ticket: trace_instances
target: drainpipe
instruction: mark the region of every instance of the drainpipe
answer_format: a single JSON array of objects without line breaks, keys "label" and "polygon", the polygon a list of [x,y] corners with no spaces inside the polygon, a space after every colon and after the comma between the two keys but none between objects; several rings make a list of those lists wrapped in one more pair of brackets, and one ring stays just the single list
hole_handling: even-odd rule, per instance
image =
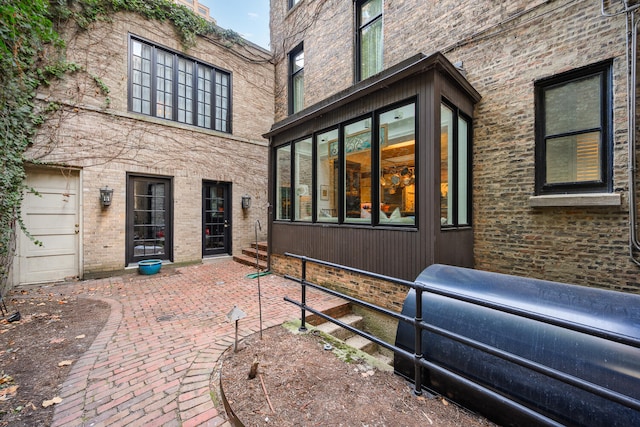
[{"label": "drainpipe", "polygon": [[636,106],[637,98],[636,94],[637,72],[637,39],[638,25],[640,21],[636,20],[635,13],[636,9],[640,8],[640,5],[629,7],[628,0],[623,0],[624,6],[624,10],[614,13],[609,13],[605,12],[605,0],[601,0],[601,15],[605,17],[614,17],[624,13],[626,14],[626,57],[627,79],[627,87],[628,139],[628,164],[629,208],[629,254],[632,262],[640,266],[640,262],[634,255],[635,252],[640,252],[640,241],[638,237],[637,197],[636,164]]},{"label": "drainpipe", "polygon": [[[634,255],[634,251],[640,251],[640,242],[638,238],[637,197],[637,182],[636,175],[637,171],[636,164],[636,106],[637,98],[636,94],[637,72],[637,41],[638,25],[640,21],[636,20],[635,12],[631,11],[627,20],[627,34],[630,25],[631,27],[631,47],[627,46],[627,57],[629,58],[630,51],[630,64],[628,60],[627,66],[631,68],[627,74],[628,84],[628,116],[629,120],[628,127],[628,133],[629,147],[628,145],[629,195],[630,231],[630,256],[633,262],[640,266],[640,262]],[[627,37],[627,44],[628,46],[628,35]]]}]

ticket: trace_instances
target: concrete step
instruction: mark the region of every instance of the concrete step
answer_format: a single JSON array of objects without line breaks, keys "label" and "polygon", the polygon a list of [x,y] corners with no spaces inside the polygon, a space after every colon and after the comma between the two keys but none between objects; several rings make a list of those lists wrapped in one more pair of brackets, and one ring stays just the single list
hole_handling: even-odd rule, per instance
[{"label": "concrete step", "polygon": [[377,352],[377,346],[374,342],[370,341],[365,338],[358,335],[355,335],[345,340],[345,344],[349,346],[360,350],[364,352],[369,354],[373,354]]},{"label": "concrete step", "polygon": [[[337,325],[331,322],[326,322],[316,326],[316,328],[343,341],[355,335],[352,332]],[[354,314],[348,314],[343,316],[337,319],[344,323],[355,328],[362,329],[363,322],[363,318]]]},{"label": "concrete step", "polygon": [[[338,319],[344,316],[351,314],[352,312],[351,304],[347,302],[345,303],[331,308],[322,312],[326,315]],[[305,318],[306,323],[313,326],[317,326],[326,323],[333,324],[330,322],[328,322],[323,318],[314,314],[307,312],[306,319]]]}]

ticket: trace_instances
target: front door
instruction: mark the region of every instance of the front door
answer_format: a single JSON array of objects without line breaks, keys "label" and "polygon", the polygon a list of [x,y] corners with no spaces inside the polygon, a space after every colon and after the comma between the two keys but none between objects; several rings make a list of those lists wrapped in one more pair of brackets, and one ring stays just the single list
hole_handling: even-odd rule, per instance
[{"label": "front door", "polygon": [[225,254],[231,254],[231,233],[230,220],[231,216],[230,205],[230,184],[226,183],[205,181],[203,184],[203,199],[202,203],[203,209],[202,239],[203,243],[203,256],[207,256]]},{"label": "front door", "polygon": [[147,259],[155,259],[172,260],[172,223],[173,219],[172,212],[172,183],[170,178],[151,176],[143,176],[129,175],[127,193],[127,251],[126,258],[128,263],[134,263]]},{"label": "front door", "polygon": [[75,170],[61,169],[34,169],[27,169],[26,185],[36,190],[38,194],[28,193],[24,197],[22,210],[24,223],[32,238],[42,243],[38,245],[21,231],[17,230],[17,263],[14,264],[16,281],[21,284],[59,281],[80,276],[80,265],[79,172]]}]

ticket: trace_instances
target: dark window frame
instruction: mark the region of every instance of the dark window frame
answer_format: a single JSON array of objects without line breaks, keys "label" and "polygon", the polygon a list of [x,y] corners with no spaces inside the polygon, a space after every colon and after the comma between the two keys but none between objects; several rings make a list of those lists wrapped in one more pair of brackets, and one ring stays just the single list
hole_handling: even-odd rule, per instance
[{"label": "dark window frame", "polygon": [[[414,96],[409,98],[386,105],[354,118],[337,123],[312,133],[274,147],[275,166],[273,173],[274,191],[278,192],[277,151],[289,146],[290,152],[290,177],[291,187],[289,193],[294,194],[293,187],[295,172],[295,143],[311,138],[312,148],[312,215],[310,220],[295,220],[295,197],[292,196],[289,211],[289,218],[277,219],[278,214],[274,215],[274,222],[281,223],[293,223],[326,226],[333,226],[361,228],[393,228],[418,229],[420,191],[416,189],[415,216],[415,222],[411,224],[388,222],[380,222],[379,210],[372,209],[371,222],[364,224],[346,221],[345,214],[345,173],[346,169],[345,154],[345,126],[367,119],[371,121],[371,157],[372,179],[371,185],[372,205],[379,205],[381,197],[379,189],[380,185],[379,177],[373,182],[373,176],[378,176],[379,164],[380,141],[379,122],[380,115],[406,105],[414,104],[415,114],[414,132],[415,136],[416,188],[418,187],[419,168],[417,164],[419,157],[419,134],[420,130],[418,117],[420,113],[418,98]],[[317,137],[331,129],[338,129],[338,185],[339,193],[337,197],[338,203],[336,207],[338,214],[338,222],[330,222],[318,221],[317,214],[318,202],[317,181]],[[274,198],[277,202],[277,193]]]},{"label": "dark window frame", "polygon": [[[304,62],[300,70],[295,70],[295,57],[301,53],[304,53],[304,43],[301,42],[289,52],[288,57],[288,114],[293,114],[305,108],[302,105],[298,111],[295,110],[295,88],[294,79],[301,74],[303,79],[304,79]],[[302,93],[304,105],[304,88]],[[304,86],[304,80],[303,81]]]},{"label": "dark window frame", "polygon": [[384,15],[384,0],[381,0],[382,4],[382,8],[380,14],[363,25],[361,23],[361,12],[362,6],[370,0],[354,0],[355,26],[355,68],[354,66],[355,74],[354,78],[356,82],[363,80],[362,75],[362,32],[367,28],[382,20]]},{"label": "dark window frame", "polygon": [[[174,188],[174,178],[171,176],[131,173],[126,173],[126,225],[125,238],[126,242],[125,253],[125,263],[128,265],[146,259],[160,259],[173,261],[174,213],[174,203],[173,198]],[[164,243],[164,254],[159,254],[135,256],[134,246],[134,221],[135,210],[134,197],[134,184],[136,180],[144,180],[166,184],[165,205]]]},{"label": "dark window frame", "polygon": [[[452,134],[453,144],[453,157],[452,161],[453,169],[452,174],[453,182],[449,183],[449,191],[454,191],[454,197],[452,197],[452,223],[441,224],[441,230],[454,229],[471,227],[473,222],[473,186],[473,122],[471,117],[466,114],[458,107],[453,103],[442,97],[441,104],[452,110],[453,116],[453,130]],[[462,118],[467,124],[467,137],[466,146],[467,159],[466,166],[467,178],[466,186],[467,198],[466,202],[467,206],[467,210],[466,214],[467,220],[465,223],[460,222],[460,210],[458,194],[460,190],[459,169],[459,146],[458,142],[459,136],[459,119]]]},{"label": "dark window frame", "polygon": [[[612,128],[613,124],[613,95],[612,60],[608,60],[550,77],[535,82],[535,133],[536,137],[535,158],[535,195],[556,194],[578,194],[600,192],[605,192],[609,193],[613,191],[613,166],[612,162],[613,140]],[[594,76],[601,76],[600,85],[600,126],[596,128],[583,129],[552,135],[546,135],[545,128],[545,90],[551,89],[577,82]],[[546,183],[546,139],[582,134],[595,131],[600,131],[600,166],[601,180],[592,181],[557,183]]]},{"label": "dark window frame", "polygon": [[[135,36],[130,34],[128,44],[128,93],[127,97],[128,103],[128,111],[137,114],[164,119],[200,128],[213,130],[226,133],[233,134],[232,121],[232,73],[191,57],[180,54],[170,49],[152,42],[141,37]],[[151,61],[151,74],[150,99],[151,107],[150,114],[134,111],[133,104],[133,72],[132,49],[134,41],[152,48]],[[173,59],[172,64],[172,113],[170,118],[159,116],[155,107],[157,102],[157,51],[171,55]],[[192,120],[188,122],[178,120],[179,77],[179,70],[178,63],[180,59],[193,63],[191,81],[191,108]],[[198,71],[199,67],[211,71],[211,83],[209,103],[210,127],[198,125]],[[219,96],[216,75],[221,75],[226,77],[227,84],[225,93],[221,94],[222,98],[226,98],[226,110],[218,101]],[[217,115],[217,109],[223,109],[223,114],[219,119]]]},{"label": "dark window frame", "polygon": [[288,0],[288,8],[289,10],[293,8],[295,6],[303,0]]}]

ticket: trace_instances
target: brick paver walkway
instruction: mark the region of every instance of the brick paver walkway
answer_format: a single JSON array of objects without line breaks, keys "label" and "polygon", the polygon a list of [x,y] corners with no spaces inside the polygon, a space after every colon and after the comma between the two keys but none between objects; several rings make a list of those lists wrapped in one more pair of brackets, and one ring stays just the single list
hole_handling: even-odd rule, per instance
[{"label": "brick paver walkway", "polygon": [[[224,416],[212,403],[210,381],[222,353],[234,343],[234,325],[227,320],[226,314],[236,305],[249,315],[239,323],[239,337],[246,336],[259,331],[258,280],[245,277],[256,270],[225,259],[199,265],[175,269],[175,273],[151,276],[124,276],[55,286],[56,291],[102,300],[111,304],[111,313],[107,323],[88,350],[74,365],[60,392],[63,401],[55,407],[53,426],[228,426]],[[282,300],[285,295],[300,300],[299,284],[274,275],[260,277],[263,327],[267,328],[299,316],[299,308]],[[339,300],[309,291],[308,298],[315,308],[323,309],[339,304]]]}]

